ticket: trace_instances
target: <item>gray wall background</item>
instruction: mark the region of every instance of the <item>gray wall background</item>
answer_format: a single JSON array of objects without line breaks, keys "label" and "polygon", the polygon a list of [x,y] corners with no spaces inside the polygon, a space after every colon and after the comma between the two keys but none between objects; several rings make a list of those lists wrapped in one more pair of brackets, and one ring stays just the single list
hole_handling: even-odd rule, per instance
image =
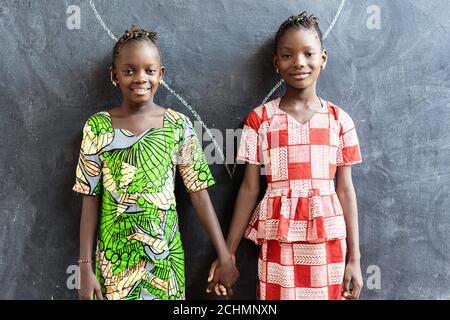
[{"label": "gray wall background", "polygon": [[[450,93],[449,68],[450,54],[448,1],[373,0],[369,1],[347,1],[325,43],[330,55],[328,67],[321,75],[318,87],[319,95],[343,107],[354,119],[359,135],[364,162],[354,167],[353,176],[358,198],[363,277],[366,283],[370,278],[369,265],[379,266],[381,274],[381,289],[364,288],[362,299],[450,299],[450,169]],[[99,23],[88,1],[1,1],[0,6],[0,126],[1,130],[0,167],[0,282],[2,299],[77,299],[77,291],[67,289],[67,267],[77,264],[79,221],[81,198],[71,191],[81,138],[82,123],[92,114],[118,103],[121,95],[109,82],[107,69],[114,43]],[[111,1],[94,0],[95,4],[105,23],[117,37],[133,23],[159,31],[167,83],[194,107],[208,127],[222,130],[241,127],[248,112],[260,102],[277,81],[271,62],[270,42],[280,23],[290,15],[308,10],[320,16],[323,32],[331,23],[342,1],[197,0]],[[187,299],[204,299],[207,273],[214,251],[206,234],[199,225],[182,187],[177,192],[186,257]],[[222,164],[211,165],[219,184],[209,190],[224,230],[228,229],[235,197],[242,175],[241,165],[231,180]],[[255,299],[257,246],[243,239],[237,258],[242,277],[236,287],[236,299]],[[195,118],[173,95],[161,87],[156,101]],[[68,30],[66,8],[73,4],[81,8],[81,29]],[[381,14],[381,29],[369,30],[367,7],[377,5]]]}]

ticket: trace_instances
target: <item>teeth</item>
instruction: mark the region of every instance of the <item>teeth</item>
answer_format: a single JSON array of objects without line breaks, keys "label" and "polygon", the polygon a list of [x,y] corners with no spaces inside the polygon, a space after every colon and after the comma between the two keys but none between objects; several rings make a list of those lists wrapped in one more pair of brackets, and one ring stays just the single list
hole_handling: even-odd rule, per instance
[{"label": "teeth", "polygon": [[145,89],[131,89],[134,91],[139,93],[143,93],[149,90],[149,88]]}]

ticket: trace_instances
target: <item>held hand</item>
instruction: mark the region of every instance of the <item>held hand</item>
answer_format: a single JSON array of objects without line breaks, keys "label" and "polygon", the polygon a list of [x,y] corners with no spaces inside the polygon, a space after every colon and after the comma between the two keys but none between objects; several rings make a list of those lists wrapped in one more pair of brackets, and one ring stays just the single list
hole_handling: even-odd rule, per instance
[{"label": "held hand", "polygon": [[[361,269],[359,260],[353,260],[355,261],[350,261],[346,263],[344,275],[343,288],[343,298],[351,300],[359,298],[360,294],[363,284]],[[350,290],[350,283],[352,287]]]},{"label": "held hand", "polygon": [[80,267],[80,288],[78,291],[80,300],[93,300],[94,291],[97,300],[103,300],[100,286],[96,277],[94,273],[91,268],[84,268]]},{"label": "held hand", "polygon": [[215,285],[211,283],[214,278],[215,272],[217,268],[219,263],[218,259],[217,259],[212,262],[209,272],[208,279],[208,286],[206,290],[207,293],[211,293],[212,289],[213,286],[215,291],[218,296],[222,295],[226,296],[227,294],[226,288],[221,284],[220,283],[216,283]]},{"label": "held hand", "polygon": [[209,272],[208,281],[209,283],[206,292],[210,293],[214,287],[214,289],[217,295],[232,296],[233,292],[232,287],[237,280],[239,276],[239,272],[235,265],[235,256],[231,254],[231,259],[226,260],[220,263],[217,258],[212,264]]}]

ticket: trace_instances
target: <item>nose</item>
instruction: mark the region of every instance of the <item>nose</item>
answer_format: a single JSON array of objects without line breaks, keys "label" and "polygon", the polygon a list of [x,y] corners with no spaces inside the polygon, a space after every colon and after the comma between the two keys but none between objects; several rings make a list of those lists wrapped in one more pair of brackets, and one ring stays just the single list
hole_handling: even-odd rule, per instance
[{"label": "nose", "polygon": [[148,76],[145,70],[141,70],[135,73],[135,82],[142,83],[144,83],[148,81]]},{"label": "nose", "polygon": [[299,55],[295,55],[295,57],[294,62],[295,66],[302,67],[306,66],[306,57],[302,54],[297,54]]}]

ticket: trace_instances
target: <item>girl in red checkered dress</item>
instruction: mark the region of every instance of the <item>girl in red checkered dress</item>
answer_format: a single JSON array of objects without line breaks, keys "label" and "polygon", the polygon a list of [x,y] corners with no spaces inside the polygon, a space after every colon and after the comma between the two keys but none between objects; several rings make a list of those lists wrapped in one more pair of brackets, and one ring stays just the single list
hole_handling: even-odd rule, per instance
[{"label": "girl in red checkered dress", "polygon": [[[285,95],[262,105],[251,111],[245,122],[237,159],[247,162],[243,180],[238,195],[227,241],[230,252],[235,253],[243,235],[261,246],[258,262],[257,299],[282,299],[358,299],[362,285],[356,196],[351,175],[351,165],[362,162],[355,126],[349,115],[338,106],[319,97],[316,93],[316,83],[321,70],[325,68],[327,61],[327,51],[322,48],[322,35],[318,23],[318,17],[304,13],[288,18],[280,27],[275,38],[274,66],[286,85]],[[208,291],[214,287],[217,294],[230,294],[214,278],[217,260],[211,266]],[[265,174],[268,187],[262,200],[258,203],[260,170]]]}]

